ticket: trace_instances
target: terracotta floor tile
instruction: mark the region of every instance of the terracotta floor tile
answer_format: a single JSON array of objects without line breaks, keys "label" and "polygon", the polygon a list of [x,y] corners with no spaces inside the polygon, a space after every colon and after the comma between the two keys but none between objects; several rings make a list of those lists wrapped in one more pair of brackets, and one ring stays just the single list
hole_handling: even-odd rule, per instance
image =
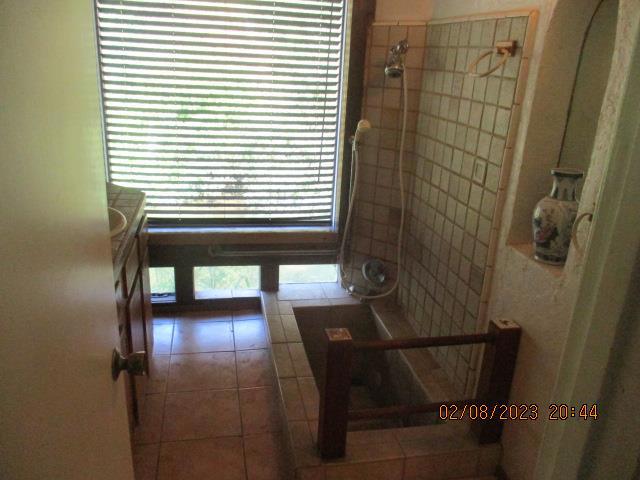
[{"label": "terracotta floor tile", "polygon": [[218,311],[200,311],[186,312],[176,315],[176,322],[185,321],[231,321],[233,317],[233,312],[226,310],[222,310]]},{"label": "terracotta floor tile", "polygon": [[239,387],[249,387],[268,386],[273,384],[273,371],[268,350],[263,349],[259,350],[249,350],[239,351],[236,353],[237,371],[238,383]]},{"label": "terracotta floor tile", "polygon": [[234,352],[208,352],[210,353],[172,354],[169,373],[168,391],[172,392],[217,389],[237,388],[235,357]]},{"label": "terracotta floor tile", "polygon": [[154,444],[136,445],[133,452],[133,462],[135,477],[136,480],[156,480],[157,467],[160,447],[159,443]]},{"label": "terracotta floor tile", "polygon": [[244,435],[262,433],[273,432],[281,430],[281,424],[276,396],[272,387],[257,387],[259,388],[241,389],[239,391],[243,431]]},{"label": "terracotta floor tile", "polygon": [[263,319],[263,315],[261,310],[245,309],[247,310],[238,310],[233,312],[233,321],[250,320]]},{"label": "terracotta floor tile", "polygon": [[267,337],[263,319],[257,319],[253,320],[233,321],[234,328],[235,348],[236,350],[259,349],[267,347]]},{"label": "terracotta floor tile", "polygon": [[194,322],[184,320],[176,321],[172,349],[172,353],[195,353],[221,351],[234,351],[232,323],[224,321]]},{"label": "terracotta floor tile", "polygon": [[240,414],[237,390],[206,390],[202,391],[173,393],[167,394],[165,414],[162,432],[162,441],[168,441],[239,435],[241,432]]},{"label": "terracotta floor tile", "polygon": [[163,443],[161,447],[158,474],[157,480],[246,480],[242,442],[240,437],[221,438]]},{"label": "terracotta floor tile", "polygon": [[165,393],[166,391],[170,359],[170,355],[151,355],[149,363],[149,371],[150,369],[148,380],[146,386],[146,394],[159,393]]},{"label": "terracotta floor tile", "polygon": [[173,324],[175,318],[173,314],[159,315],[155,314],[157,315],[153,315],[152,323],[155,324]]},{"label": "terracotta floor tile", "polygon": [[173,321],[170,323],[153,323],[153,354],[155,355],[171,353],[171,349],[174,326]]},{"label": "terracotta floor tile", "polygon": [[[145,409],[145,415],[134,435],[134,464],[137,480],[200,480],[279,480],[287,478],[287,460],[284,448],[278,399],[273,382],[274,371],[268,349],[264,315],[258,310],[194,312],[154,319],[154,354],[150,360],[150,374]],[[287,315],[292,313],[289,302],[283,301],[277,303]]]},{"label": "terracotta floor tile", "polygon": [[244,436],[244,449],[248,480],[281,480],[287,478],[287,460],[284,447],[284,440],[280,434],[263,434],[259,435]]},{"label": "terracotta floor tile", "polygon": [[[373,462],[338,465],[328,465],[326,468],[326,480],[401,480],[403,477],[403,463],[402,459],[382,462]],[[425,475],[424,479],[431,478]]]},{"label": "terracotta floor tile", "polygon": [[134,444],[140,444],[156,443],[160,442],[164,410],[165,398],[165,394],[152,394],[146,396],[144,412],[139,425],[137,425],[134,431]]},{"label": "terracotta floor tile", "polygon": [[473,477],[476,473],[478,458],[477,452],[470,451],[468,452],[453,452],[448,454],[413,457],[406,457],[404,478],[408,480],[421,480],[425,478],[468,478]]}]

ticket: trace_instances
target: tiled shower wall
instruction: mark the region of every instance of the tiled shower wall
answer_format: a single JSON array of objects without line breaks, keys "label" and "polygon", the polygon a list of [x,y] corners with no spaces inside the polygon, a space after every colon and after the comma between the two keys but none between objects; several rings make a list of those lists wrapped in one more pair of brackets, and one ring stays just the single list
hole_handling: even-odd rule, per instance
[{"label": "tiled shower wall", "polygon": [[408,100],[407,128],[403,166],[405,173],[404,184],[408,191],[414,160],[413,153],[423,69],[424,49],[426,37],[426,26],[418,26],[373,26],[369,31],[366,60],[363,117],[371,122],[372,130],[364,137],[360,151],[358,193],[355,204],[350,250],[350,260],[346,269],[349,280],[357,286],[366,285],[359,268],[367,258],[381,258],[390,268],[390,274],[395,279],[396,251],[398,229],[400,222],[400,196],[398,172],[398,155],[400,143],[402,120],[402,80],[385,78],[384,67],[390,47],[407,38],[411,46],[405,60]]},{"label": "tiled shower wall", "polygon": [[[497,234],[499,196],[508,179],[508,168],[503,168],[509,131],[512,117],[522,49],[501,69],[486,78],[474,78],[466,74],[469,65],[498,41],[512,39],[522,47],[529,17],[512,17],[429,25],[415,148],[416,161],[408,204],[409,217],[399,301],[415,331],[424,336],[467,334],[484,329],[483,304],[489,301],[485,286],[493,264],[491,243]],[[459,392],[470,391],[475,381],[475,357],[480,349],[469,345],[434,349],[433,353]],[[478,65],[478,71],[485,71],[492,65],[488,57]],[[491,62],[497,62],[499,57],[492,55]]]},{"label": "tiled shower wall", "polygon": [[[493,264],[493,243],[496,239],[502,197],[508,180],[510,159],[523,85],[517,86],[529,16],[519,16],[430,24],[426,27],[373,26],[370,37],[366,81],[364,114],[376,128],[365,141],[361,158],[361,171],[352,245],[353,280],[361,283],[358,268],[365,258],[376,257],[394,266],[397,231],[400,216],[397,159],[400,130],[400,80],[384,79],[384,62],[389,46],[407,36],[410,46],[407,61],[409,116],[405,160],[405,185],[408,193],[402,271],[398,299],[408,320],[419,335],[432,336],[473,333],[485,328],[484,313],[488,299],[488,280]],[[474,364],[480,349],[463,346],[431,350],[459,393],[470,392],[475,382]],[[474,78],[466,74],[469,64],[499,40],[516,39],[520,47],[504,68],[485,78]],[[478,64],[478,71],[485,71],[499,59],[493,55]]]}]

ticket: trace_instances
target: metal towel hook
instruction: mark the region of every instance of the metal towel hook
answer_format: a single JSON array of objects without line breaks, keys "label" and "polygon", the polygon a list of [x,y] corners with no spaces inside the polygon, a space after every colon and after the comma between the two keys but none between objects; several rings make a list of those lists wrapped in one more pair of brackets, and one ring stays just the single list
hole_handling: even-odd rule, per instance
[{"label": "metal towel hook", "polygon": [[[507,41],[503,41],[497,42],[494,49],[487,51],[479,56],[469,67],[468,74],[473,77],[486,77],[500,68],[504,65],[510,57],[514,55],[517,48],[517,41],[513,40],[509,40]],[[477,67],[480,61],[494,53],[502,56],[502,58],[498,64],[494,67],[485,72],[481,73],[477,73]]]}]

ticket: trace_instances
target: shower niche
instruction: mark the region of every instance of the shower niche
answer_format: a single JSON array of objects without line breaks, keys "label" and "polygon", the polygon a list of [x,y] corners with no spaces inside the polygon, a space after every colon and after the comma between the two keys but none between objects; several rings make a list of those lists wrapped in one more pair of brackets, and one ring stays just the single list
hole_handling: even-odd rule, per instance
[{"label": "shower niche", "polygon": [[589,168],[598,121],[609,76],[614,47],[617,16],[618,0],[603,0],[598,7],[590,23],[584,40],[572,93],[567,122],[557,167],[578,169],[586,173]]},{"label": "shower niche", "polygon": [[[537,202],[551,191],[552,183],[551,168],[580,170],[584,174],[575,191],[580,202],[578,218],[582,212],[590,213],[594,211],[598,179],[589,176],[597,133],[615,49],[618,0],[591,0],[580,4],[582,9],[556,8],[542,55],[532,103],[531,119],[528,127],[507,243],[528,257],[533,258],[531,215]],[[580,228],[580,243],[586,242],[588,227],[584,224]],[[562,266],[551,266],[550,271],[556,275],[562,274]]]}]

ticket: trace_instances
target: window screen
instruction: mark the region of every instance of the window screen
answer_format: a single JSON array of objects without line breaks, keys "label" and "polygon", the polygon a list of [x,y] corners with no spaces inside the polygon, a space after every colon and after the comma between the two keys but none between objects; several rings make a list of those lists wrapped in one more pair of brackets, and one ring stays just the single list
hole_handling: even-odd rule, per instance
[{"label": "window screen", "polygon": [[99,50],[109,179],[116,184],[146,191],[148,216],[156,223],[230,223],[329,224],[333,216],[344,22],[344,0],[242,0],[220,1],[105,0],[96,2]]}]

